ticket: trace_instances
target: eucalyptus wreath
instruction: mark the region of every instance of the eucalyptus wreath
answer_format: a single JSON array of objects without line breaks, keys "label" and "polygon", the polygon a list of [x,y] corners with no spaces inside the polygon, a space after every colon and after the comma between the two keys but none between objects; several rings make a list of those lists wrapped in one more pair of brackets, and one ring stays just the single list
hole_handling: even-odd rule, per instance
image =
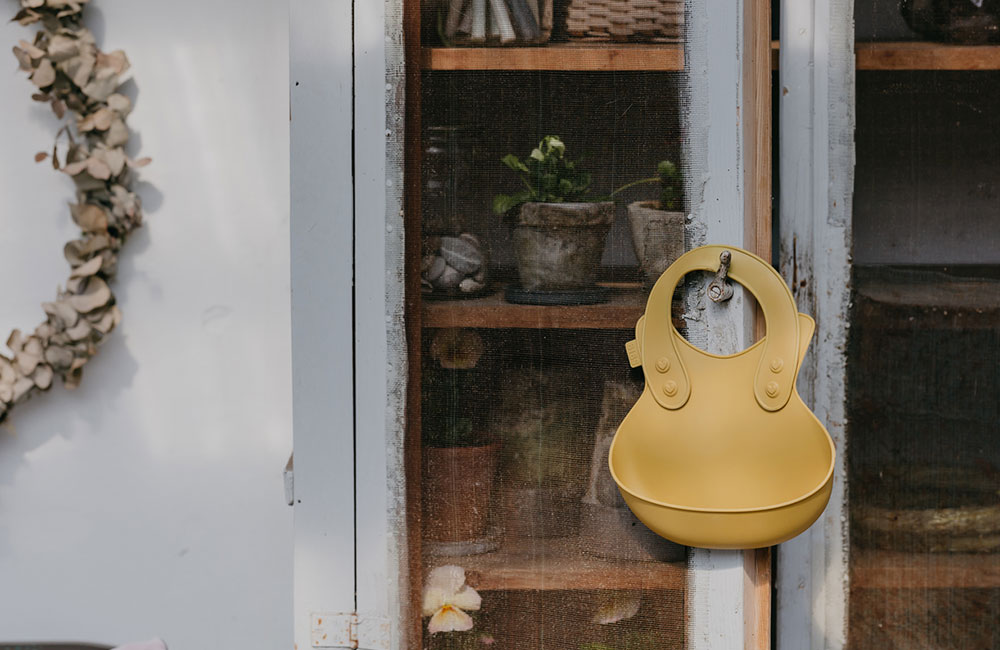
[{"label": "eucalyptus wreath", "polygon": [[134,160],[125,153],[130,133],[125,121],[132,107],[130,98],[118,92],[129,63],[124,52],[118,50],[107,53],[100,51],[90,30],[83,26],[84,12],[89,0],[19,0],[20,8],[12,20],[26,26],[40,26],[32,41],[21,40],[12,51],[34,86],[33,100],[46,103],[60,120],[69,117],[57,132],[51,153],[44,151],[35,155],[36,164],[49,159],[53,169],[70,176],[75,185],[75,200],[69,204],[70,215],[82,233],[64,246],[64,255],[71,269],[64,288],[59,288],[54,301],[41,303],[46,319],[29,335],[15,329],[6,342],[14,356],[0,355],[0,421],[7,417],[14,406],[51,387],[55,376],[59,376],[68,389],[79,385],[83,367],[122,318],[108,283],[116,272],[118,255],[129,234],[142,223],[141,201],[132,188],[136,169],[150,163],[148,158]]}]

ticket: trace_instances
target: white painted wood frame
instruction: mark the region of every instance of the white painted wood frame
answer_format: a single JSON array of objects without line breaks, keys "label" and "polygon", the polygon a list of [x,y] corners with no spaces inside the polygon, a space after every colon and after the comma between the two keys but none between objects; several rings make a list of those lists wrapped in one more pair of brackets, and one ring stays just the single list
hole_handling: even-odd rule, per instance
[{"label": "white painted wood frame", "polygon": [[852,0],[781,0],[779,83],[780,111],[779,147],[781,272],[790,283],[801,311],[813,315],[817,322],[817,335],[800,373],[798,391],[832,435],[838,452],[832,495],[824,515],[804,534],[780,546],[777,557],[777,650],[823,650],[844,648],[847,634],[848,560],[848,519],[846,481],[845,362],[850,294],[851,213],[854,166],[854,37]]},{"label": "white painted wood frame", "polygon": [[350,612],[355,609],[354,392],[352,331],[353,201],[352,168],[352,27],[349,2],[325,0],[294,0],[289,4],[290,190],[291,287],[294,469],[294,635],[297,648],[310,648],[311,614]]},{"label": "white painted wood frame", "polygon": [[[744,139],[754,132],[743,123],[744,115],[753,115],[758,119],[771,119],[747,109],[755,90],[747,86],[746,65],[750,64],[748,29],[767,29],[769,25],[745,24],[749,0],[723,4],[712,0],[694,1],[688,3],[688,26],[685,53],[687,68],[684,125],[686,132],[684,161],[688,174],[686,191],[690,201],[686,236],[688,249],[711,243],[747,247],[746,235],[767,223],[750,224],[764,215],[749,214],[747,208],[760,202],[746,200],[755,187],[747,187],[748,169],[752,169],[753,147]],[[761,611],[751,606],[757,593],[745,567],[753,564],[753,552],[694,549],[689,564],[688,625],[688,646],[694,650],[719,650],[769,647],[768,639],[754,636],[760,629],[767,630],[769,623],[748,620]],[[705,296],[706,281],[689,282],[685,300],[685,317],[689,339],[699,347],[720,354],[736,353],[753,343],[755,307],[737,284],[733,298],[722,304],[713,303]]]},{"label": "white painted wood frame", "polygon": [[[291,0],[291,16],[293,323],[295,402],[296,595],[294,608],[297,647],[310,647],[310,614],[358,612],[359,648],[403,648],[408,618],[420,614],[408,610],[402,453],[406,365],[403,329],[403,92],[402,1]],[[743,71],[743,4],[713,7],[717,0],[691,2],[686,127],[693,197],[687,237],[691,246],[712,242],[744,246]],[[746,583],[743,553],[699,550],[694,552],[689,575],[690,648],[741,649],[749,644],[744,620]],[[724,307],[691,298],[687,305],[692,340],[711,350],[733,352],[748,346],[752,338],[753,314],[740,292]]]}]

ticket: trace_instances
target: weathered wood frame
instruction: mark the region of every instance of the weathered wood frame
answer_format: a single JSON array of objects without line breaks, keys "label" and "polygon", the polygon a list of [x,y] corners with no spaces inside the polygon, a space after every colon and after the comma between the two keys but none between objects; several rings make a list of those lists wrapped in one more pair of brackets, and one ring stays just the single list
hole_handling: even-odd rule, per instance
[{"label": "weathered wood frame", "polygon": [[831,433],[838,452],[833,491],[826,513],[806,533],[780,546],[777,561],[777,650],[834,649],[845,647],[847,630],[848,562],[845,411],[845,361],[850,295],[851,212],[854,162],[854,63],[853,0],[781,0],[779,176],[781,180],[780,209],[780,269],[794,291],[800,310],[813,315],[818,323],[815,340],[800,373],[798,391]]}]

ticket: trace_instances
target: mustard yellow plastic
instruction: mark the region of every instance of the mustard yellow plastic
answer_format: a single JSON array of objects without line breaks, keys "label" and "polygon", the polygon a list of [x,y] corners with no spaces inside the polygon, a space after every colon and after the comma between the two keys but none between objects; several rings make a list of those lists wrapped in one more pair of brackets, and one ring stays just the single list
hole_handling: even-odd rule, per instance
[{"label": "mustard yellow plastic", "polygon": [[[609,455],[610,472],[633,513],[654,532],[677,543],[706,548],[733,549],[763,547],[781,543],[803,532],[819,517],[829,500],[835,459],[834,443],[820,422],[802,401],[795,388],[797,373],[816,325],[809,316],[797,312],[793,296],[778,273],[768,264],[751,253],[732,246],[702,246],[683,255],[665,271],[650,292],[644,316],[636,324],[636,339],[627,345],[631,366],[642,365],[646,380],[644,391],[617,430]],[[685,340],[671,323],[671,299],[676,285],[686,273],[696,270],[716,271],[723,249],[732,252],[729,276],[752,292],[762,307],[768,331],[763,339],[736,355],[720,356],[706,353]]]}]

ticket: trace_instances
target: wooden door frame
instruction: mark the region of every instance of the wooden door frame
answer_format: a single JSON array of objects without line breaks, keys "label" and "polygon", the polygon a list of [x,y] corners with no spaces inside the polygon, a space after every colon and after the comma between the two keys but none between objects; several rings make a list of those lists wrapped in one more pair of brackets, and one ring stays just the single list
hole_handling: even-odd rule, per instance
[{"label": "wooden door frame", "polygon": [[848,582],[848,523],[846,473],[846,351],[850,294],[851,217],[854,165],[854,47],[853,0],[782,0],[779,61],[780,107],[779,159],[781,188],[779,202],[781,272],[791,286],[800,310],[814,316],[818,326],[813,345],[800,370],[798,391],[829,431],[838,451],[832,494],[824,515],[805,533],[779,547],[776,577],[777,650],[837,650],[846,646]]}]

